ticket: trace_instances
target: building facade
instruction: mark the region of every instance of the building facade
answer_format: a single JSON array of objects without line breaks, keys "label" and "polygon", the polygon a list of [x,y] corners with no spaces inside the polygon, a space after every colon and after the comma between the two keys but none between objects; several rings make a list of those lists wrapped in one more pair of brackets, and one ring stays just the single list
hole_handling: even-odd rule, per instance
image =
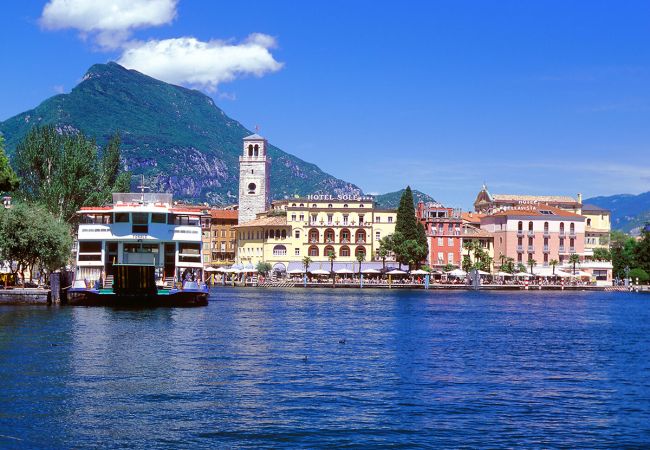
[{"label": "building facade", "polygon": [[449,208],[437,203],[429,203],[419,202],[416,209],[416,218],[424,225],[428,243],[428,249],[427,264],[431,267],[439,270],[448,265],[460,266],[462,262],[462,258],[461,254],[463,237],[462,232],[462,222],[461,211],[457,209]]},{"label": "building facade", "polygon": [[266,139],[256,134],[254,134],[243,139],[243,153],[239,160],[240,167],[239,176],[239,214],[238,219],[241,224],[254,220],[257,214],[267,211],[270,205],[270,162],[267,156],[267,149],[268,145]]},{"label": "building facade", "polygon": [[542,196],[511,194],[491,194],[485,184],[479,192],[474,203],[475,213],[491,214],[509,209],[529,206],[534,207],[538,205],[548,205],[571,212],[575,214],[581,214],[582,200],[582,195],[578,193],[576,198],[568,196]]},{"label": "building facade", "polygon": [[516,207],[481,217],[481,228],[494,236],[494,250],[495,266],[500,267],[505,258],[512,258],[516,264],[521,263],[528,266],[528,260],[534,260],[539,267],[549,267],[552,260],[557,260],[559,265],[568,264],[569,256],[575,253],[584,259],[585,217],[559,208],[547,205],[529,205]]},{"label": "building facade", "polygon": [[596,248],[609,249],[611,228],[611,212],[595,205],[586,204],[582,206],[582,215],[586,217],[585,228],[585,257],[590,260],[593,259],[593,253]]},{"label": "building facade", "polygon": [[216,267],[229,266],[235,263],[236,252],[237,248],[236,231],[236,226],[238,222],[238,210],[211,209],[203,222],[203,261],[205,267]]},{"label": "building facade", "polygon": [[274,202],[273,207],[269,212],[259,215],[257,219],[237,226],[238,247],[237,256],[238,263],[254,265],[262,261],[270,263],[275,271],[280,273],[287,270],[290,263],[301,262],[306,255],[312,260],[311,268],[320,267],[327,270],[330,266],[330,255],[333,254],[337,263],[356,263],[358,255],[363,255],[363,261],[379,260],[376,256],[381,238],[394,233],[397,211],[376,208],[371,198],[335,198],[327,194]]}]

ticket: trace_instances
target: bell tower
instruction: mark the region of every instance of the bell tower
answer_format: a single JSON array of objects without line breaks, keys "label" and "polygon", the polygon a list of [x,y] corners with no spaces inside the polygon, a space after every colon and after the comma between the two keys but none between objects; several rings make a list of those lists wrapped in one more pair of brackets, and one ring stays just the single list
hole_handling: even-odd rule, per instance
[{"label": "bell tower", "polygon": [[239,174],[239,204],[238,223],[241,224],[248,222],[256,218],[256,214],[267,211],[270,205],[269,177],[270,171],[270,163],[267,157],[267,149],[268,145],[266,139],[256,133],[243,139],[243,154],[239,158],[240,169]]}]

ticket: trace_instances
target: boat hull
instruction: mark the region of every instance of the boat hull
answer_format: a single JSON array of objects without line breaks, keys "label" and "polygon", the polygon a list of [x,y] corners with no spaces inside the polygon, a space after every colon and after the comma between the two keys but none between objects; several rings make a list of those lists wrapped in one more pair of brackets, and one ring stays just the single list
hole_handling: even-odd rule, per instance
[{"label": "boat hull", "polygon": [[108,292],[91,289],[70,289],[67,294],[67,304],[75,306],[100,306],[123,307],[199,307],[208,305],[208,294],[207,290],[182,290],[158,291],[158,293],[146,295],[141,294],[137,295],[117,294],[111,291]]}]

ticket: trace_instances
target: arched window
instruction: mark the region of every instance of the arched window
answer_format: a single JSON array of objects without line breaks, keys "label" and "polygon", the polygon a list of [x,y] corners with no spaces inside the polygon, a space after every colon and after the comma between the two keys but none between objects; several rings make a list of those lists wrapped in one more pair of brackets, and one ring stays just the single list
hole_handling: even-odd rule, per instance
[{"label": "arched window", "polygon": [[276,232],[276,238],[280,238],[281,234],[279,229],[277,229]]},{"label": "arched window", "polygon": [[533,229],[533,222],[531,221],[529,221],[528,228],[529,231],[532,231]]},{"label": "arched window", "polygon": [[360,204],[359,206],[360,208],[364,208],[364,204]]},{"label": "arched window", "polygon": [[365,259],[366,252],[365,248],[362,246],[358,246],[355,250],[355,256],[363,255]]},{"label": "arched window", "polygon": [[331,254],[337,255],[336,254],[334,247],[330,245],[330,246],[325,247],[324,252],[324,256],[328,256]]},{"label": "arched window", "polygon": [[292,207],[296,207],[296,203],[292,203],[291,207],[292,205]]},{"label": "arched window", "polygon": [[273,248],[273,255],[276,256],[284,256],[287,254],[286,247],[283,245],[275,245]]},{"label": "arched window", "polygon": [[253,145],[251,144],[249,144],[248,149],[248,156],[251,157],[253,156]]},{"label": "arched window", "polygon": [[570,225],[570,232],[572,235],[575,231],[575,224],[572,222]]},{"label": "arched window", "polygon": [[341,243],[349,243],[350,241],[350,233],[349,229],[345,228],[343,228],[339,233]]},{"label": "arched window", "polygon": [[335,236],[334,230],[330,228],[329,228],[325,230],[325,241],[328,243],[334,242]]},{"label": "arched window", "polygon": [[366,239],[366,234],[365,230],[358,230],[355,235],[356,243],[365,243]]},{"label": "arched window", "polygon": [[309,247],[308,253],[310,257],[315,257],[319,256],[319,251],[317,246],[313,245]]},{"label": "arched window", "polygon": [[544,222],[544,231],[547,232],[548,232],[549,228],[549,224],[548,222]]},{"label": "arched window", "polygon": [[254,146],[253,156],[258,157],[259,155],[259,147],[256,143]]},{"label": "arched window", "polygon": [[256,188],[256,184],[254,183],[249,183],[248,186],[248,193],[251,194],[255,194]]},{"label": "arched window", "polygon": [[312,208],[317,208],[317,204],[312,204]]},{"label": "arched window", "polygon": [[284,228],[281,232],[281,236],[283,239],[286,238],[286,231]]},{"label": "arched window", "polygon": [[269,232],[269,238],[271,238],[271,239],[275,237],[275,233],[273,229],[272,228]]},{"label": "arched window", "polygon": [[347,246],[342,246],[340,249],[340,256],[343,257],[349,257],[350,255],[350,248]]},{"label": "arched window", "polygon": [[332,204],[328,204],[328,208],[333,208],[333,205]]},{"label": "arched window", "polygon": [[518,223],[518,230],[523,230],[523,223],[524,222],[520,221]]},{"label": "arched window", "polygon": [[591,220],[589,217],[587,220],[587,226],[591,226]]}]

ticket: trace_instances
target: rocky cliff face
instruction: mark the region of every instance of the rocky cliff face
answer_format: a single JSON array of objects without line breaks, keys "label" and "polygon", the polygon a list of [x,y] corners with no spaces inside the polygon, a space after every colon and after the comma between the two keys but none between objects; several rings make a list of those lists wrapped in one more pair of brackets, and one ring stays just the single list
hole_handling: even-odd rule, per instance
[{"label": "rocky cliff face", "polygon": [[[121,134],[124,167],[135,175],[145,174],[145,181],[154,191],[171,192],[179,199],[216,204],[229,204],[237,201],[238,189],[238,158],[242,148],[242,138],[252,133],[238,122],[230,118],[216,106],[211,98],[197,91],[165,83],[114,63],[92,65],[80,83],[69,93],[51,97],[35,108],[0,123],[0,131],[5,136],[7,151],[11,157],[17,145],[31,128],[37,125],[54,124],[64,133],[82,132],[103,144],[117,131]],[[274,199],[314,193],[349,194],[362,194],[357,186],[328,175],[317,167],[271,145],[268,150],[271,161],[271,190]]]}]

